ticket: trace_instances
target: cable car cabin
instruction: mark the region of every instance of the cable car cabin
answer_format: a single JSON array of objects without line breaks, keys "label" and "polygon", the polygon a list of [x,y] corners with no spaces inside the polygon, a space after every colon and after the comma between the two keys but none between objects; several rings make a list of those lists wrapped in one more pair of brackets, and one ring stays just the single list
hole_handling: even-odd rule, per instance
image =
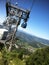
[{"label": "cable car cabin", "polygon": [[[8,2],[6,2],[6,14],[8,15],[6,16],[6,20],[4,21],[3,26],[5,26],[6,27],[5,30],[4,27],[3,28],[0,28],[0,43],[3,43],[6,46],[7,45],[7,41],[9,43],[9,48],[8,49],[10,51],[12,47],[12,46],[15,46],[17,48],[17,44],[13,42],[15,40],[15,34],[16,34],[18,27],[20,24],[22,19],[23,19],[23,23],[21,25],[22,28],[26,28],[27,25],[27,22],[29,18],[30,10],[23,9]],[[16,27],[14,28],[14,30],[12,29],[12,25],[16,25]],[[12,31],[14,31],[12,32]],[[8,28],[8,29],[7,29]],[[4,43],[5,43],[5,44]],[[14,44],[13,44],[14,43]],[[6,48],[6,47],[5,47]]]},{"label": "cable car cabin", "polygon": [[[23,22],[21,26],[22,28],[26,28],[28,19],[29,18],[30,10],[25,9],[21,8],[16,5],[16,6],[10,3],[11,2],[6,2],[6,9],[7,17],[10,16],[10,17],[13,16],[11,17],[15,16],[17,20],[18,21],[18,25],[20,25],[21,20],[23,19]],[[18,18],[19,19],[17,19],[17,18]],[[13,23],[12,22],[12,24],[13,24]],[[25,23],[25,24],[24,25],[24,23]]]}]

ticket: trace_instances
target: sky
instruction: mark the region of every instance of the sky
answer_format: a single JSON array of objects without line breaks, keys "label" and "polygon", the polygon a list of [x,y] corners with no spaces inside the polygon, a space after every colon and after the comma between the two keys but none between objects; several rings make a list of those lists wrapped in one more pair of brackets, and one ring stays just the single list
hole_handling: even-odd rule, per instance
[{"label": "sky", "polygon": [[[48,39],[49,41],[49,0],[33,0],[35,1],[31,0],[11,0],[11,3],[15,4],[17,1],[18,5],[19,6],[25,9],[30,9],[32,6],[32,10],[31,10],[29,18],[27,24],[27,28],[25,29],[21,28],[21,26],[18,27],[18,29],[19,29],[32,35],[33,35],[37,36],[41,38]],[[6,10],[5,6],[6,0],[0,0],[0,25],[3,21],[4,22],[6,15]]]}]

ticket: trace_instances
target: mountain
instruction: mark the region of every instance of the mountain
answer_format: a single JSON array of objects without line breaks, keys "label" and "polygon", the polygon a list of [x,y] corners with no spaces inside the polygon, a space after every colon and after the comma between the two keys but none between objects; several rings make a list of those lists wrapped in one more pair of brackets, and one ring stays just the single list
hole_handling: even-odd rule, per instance
[{"label": "mountain", "polygon": [[41,47],[45,45],[49,45],[49,40],[44,39],[31,35],[21,31],[17,31],[16,33],[16,37],[22,40],[23,41],[24,41],[35,47]]},{"label": "mountain", "polygon": [[[36,42],[34,41],[39,42],[40,42],[40,43],[45,45],[49,45],[49,40],[44,39],[37,37],[33,35],[28,34],[20,30],[19,29],[16,33],[16,35],[18,38],[23,40],[24,41],[25,41],[29,43]],[[4,28],[6,29],[8,28],[2,25],[0,25],[0,28]]]}]

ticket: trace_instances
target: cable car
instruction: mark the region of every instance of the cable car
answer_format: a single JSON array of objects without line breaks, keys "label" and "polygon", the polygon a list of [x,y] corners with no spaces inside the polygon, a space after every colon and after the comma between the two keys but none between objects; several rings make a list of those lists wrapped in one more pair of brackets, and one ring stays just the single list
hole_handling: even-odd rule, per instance
[{"label": "cable car", "polygon": [[27,24],[26,22],[23,22],[21,25],[22,28],[26,28]]}]

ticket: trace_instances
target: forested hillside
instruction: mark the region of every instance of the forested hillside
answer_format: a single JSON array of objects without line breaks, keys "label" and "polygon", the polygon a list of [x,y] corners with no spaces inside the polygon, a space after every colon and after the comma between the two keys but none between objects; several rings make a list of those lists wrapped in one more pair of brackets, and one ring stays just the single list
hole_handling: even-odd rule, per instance
[{"label": "forested hillside", "polygon": [[0,65],[49,65],[49,47],[45,47],[43,48],[39,48],[35,51],[32,53],[25,49],[24,48],[20,49],[16,49],[9,52],[5,50],[5,49],[4,47],[1,51],[0,49]]},{"label": "forested hillside", "polygon": [[39,49],[35,52],[27,59],[26,64],[27,65],[49,65],[49,47],[44,47],[46,48]]}]

